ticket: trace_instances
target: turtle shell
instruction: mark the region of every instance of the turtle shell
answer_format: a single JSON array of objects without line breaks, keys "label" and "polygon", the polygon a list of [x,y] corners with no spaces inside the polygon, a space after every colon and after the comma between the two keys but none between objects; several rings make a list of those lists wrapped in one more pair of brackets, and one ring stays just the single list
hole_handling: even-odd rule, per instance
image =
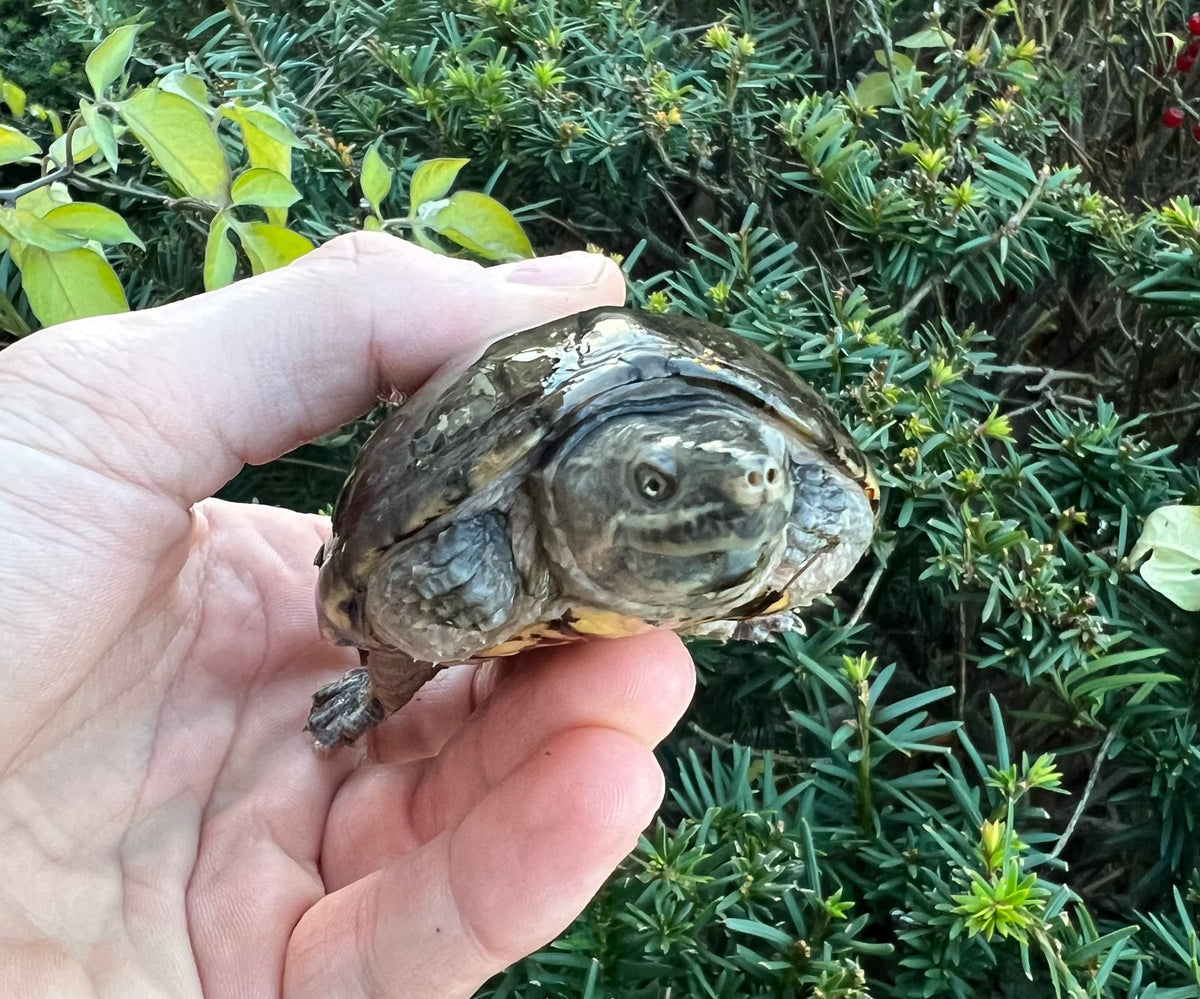
[{"label": "turtle shell", "polygon": [[467,358],[440,371],[377,429],[362,451],[335,507],[332,538],[322,551],[319,596],[325,634],[343,644],[357,644],[356,599],[389,548],[484,491],[504,488],[536,468],[543,445],[624,395],[652,390],[656,380],[673,375],[702,387],[730,393],[772,417],[861,487],[874,504],[877,488],[868,464],[821,397],[782,363],[757,346],[717,326],[695,319],[602,307],[521,332],[495,342],[477,359]]}]

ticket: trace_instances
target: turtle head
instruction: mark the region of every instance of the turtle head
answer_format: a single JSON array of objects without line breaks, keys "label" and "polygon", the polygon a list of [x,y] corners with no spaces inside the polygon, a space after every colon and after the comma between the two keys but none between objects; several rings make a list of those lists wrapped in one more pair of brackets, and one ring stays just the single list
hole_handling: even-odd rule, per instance
[{"label": "turtle head", "polygon": [[568,439],[542,476],[547,514],[542,523],[548,554],[569,581],[580,586],[580,595],[603,601],[607,606],[658,610],[660,619],[697,616],[725,598],[735,599],[759,586],[781,554],[794,496],[784,435],[747,409],[715,401],[656,413],[628,413],[611,417]]}]

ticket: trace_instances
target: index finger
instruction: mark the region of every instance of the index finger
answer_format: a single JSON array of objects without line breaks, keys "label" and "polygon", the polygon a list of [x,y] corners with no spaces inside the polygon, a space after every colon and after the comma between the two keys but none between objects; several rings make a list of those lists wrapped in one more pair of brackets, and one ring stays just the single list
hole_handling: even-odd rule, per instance
[{"label": "index finger", "polygon": [[376,395],[393,387],[409,391],[447,359],[503,335],[591,307],[623,302],[624,286],[618,267],[599,255],[575,253],[489,268],[433,254],[399,239],[378,233],[356,233],[335,239],[291,265],[214,292],[133,315],[82,320],[35,334],[3,352],[0,372],[5,408],[18,414],[21,443],[190,504],[216,491],[246,463],[263,463],[367,410]]}]

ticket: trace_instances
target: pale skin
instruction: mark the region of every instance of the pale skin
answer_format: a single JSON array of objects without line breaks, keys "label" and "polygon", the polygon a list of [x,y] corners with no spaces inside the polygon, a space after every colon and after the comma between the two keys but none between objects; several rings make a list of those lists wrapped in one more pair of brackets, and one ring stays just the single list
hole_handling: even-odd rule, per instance
[{"label": "pale skin", "polygon": [[263,463],[357,415],[382,391],[409,391],[464,347],[581,310],[624,300],[621,273],[599,257],[577,253],[488,269],[432,255],[379,233],[339,238],[287,268],[164,308],[67,324],[35,334],[0,354],[0,979],[6,994],[34,997],[429,999],[468,996],[491,975],[550,940],[580,911],[654,818],[664,781],[651,750],[676,723],[692,695],[693,670],[677,638],[659,633],[545,651],[495,668],[458,667],[445,672],[358,749],[317,759],[303,730],[311,692],[356,662],[355,653],[325,644],[315,629],[313,555],[329,531],[324,518],[208,499],[247,462]]}]

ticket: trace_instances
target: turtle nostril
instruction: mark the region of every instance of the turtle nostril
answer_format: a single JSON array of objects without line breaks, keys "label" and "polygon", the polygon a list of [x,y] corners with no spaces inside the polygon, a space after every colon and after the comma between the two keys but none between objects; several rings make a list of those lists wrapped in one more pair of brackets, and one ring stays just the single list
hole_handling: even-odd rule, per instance
[{"label": "turtle nostril", "polygon": [[747,456],[742,465],[740,476],[732,480],[731,484],[742,502],[756,509],[762,504],[775,502],[786,491],[787,483],[786,473],[781,463],[774,458],[766,455]]},{"label": "turtle nostril", "polygon": [[757,467],[746,471],[744,479],[746,485],[755,490],[760,490],[764,489],[773,490],[783,482],[783,473],[778,464],[768,460],[762,460]]}]

